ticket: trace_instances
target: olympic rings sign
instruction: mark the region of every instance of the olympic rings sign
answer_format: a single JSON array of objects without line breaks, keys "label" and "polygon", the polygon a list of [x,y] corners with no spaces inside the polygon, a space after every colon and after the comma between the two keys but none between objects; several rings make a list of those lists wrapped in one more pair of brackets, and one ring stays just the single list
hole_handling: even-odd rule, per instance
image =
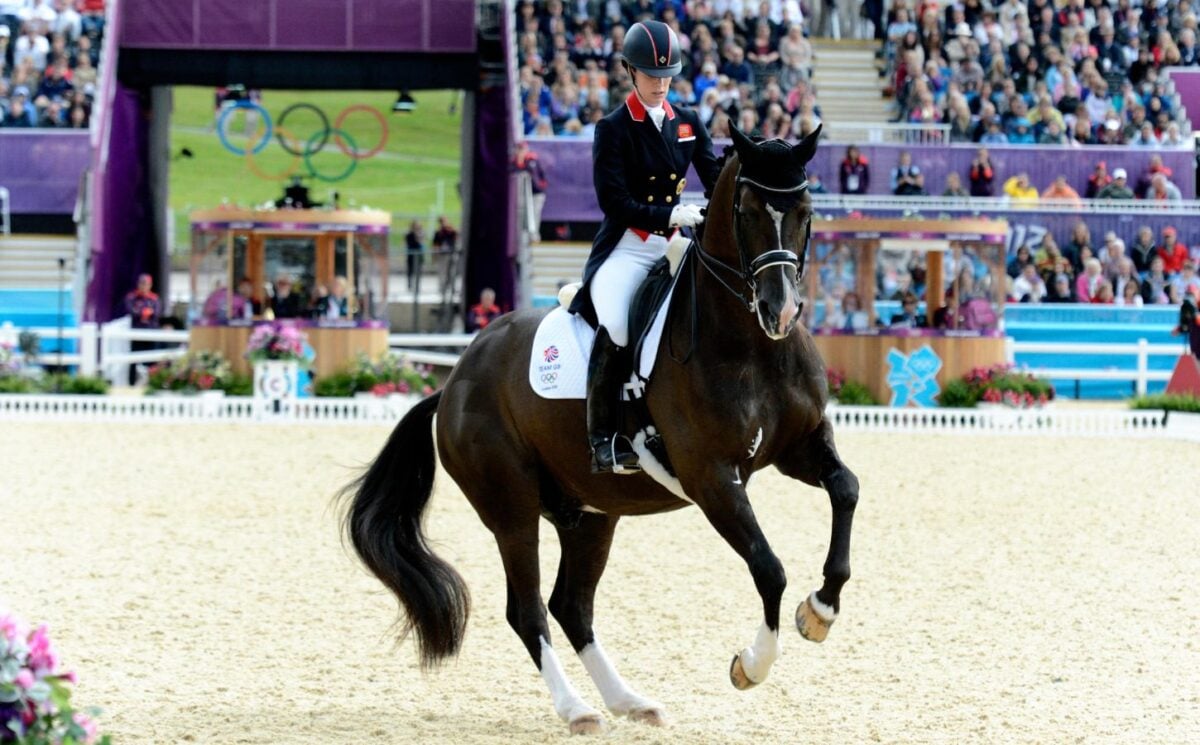
[{"label": "olympic rings sign", "polygon": [[[346,107],[337,115],[332,127],[325,112],[313,104],[302,102],[293,104],[284,109],[277,121],[273,121],[269,113],[262,105],[250,100],[241,100],[225,106],[218,118],[216,129],[221,144],[231,153],[245,158],[248,168],[260,178],[282,181],[296,174],[302,162],[309,175],[322,181],[335,182],[343,180],[353,173],[359,161],[373,157],[384,150],[389,134],[387,120],[379,111],[365,104],[357,104]],[[370,149],[361,151],[344,126],[349,117],[359,111],[374,118],[379,125],[381,133],[378,142]],[[229,120],[239,110],[256,113],[260,121],[255,135],[256,141],[244,148],[230,142],[227,132]],[[282,149],[294,158],[285,170],[272,174],[263,172],[254,161],[254,157],[267,147],[274,138]],[[313,157],[324,150],[331,140],[349,160],[345,169],[335,174],[321,173],[313,163]],[[313,112],[320,122],[320,127],[307,137],[297,136],[283,125],[288,116],[302,110]]]}]

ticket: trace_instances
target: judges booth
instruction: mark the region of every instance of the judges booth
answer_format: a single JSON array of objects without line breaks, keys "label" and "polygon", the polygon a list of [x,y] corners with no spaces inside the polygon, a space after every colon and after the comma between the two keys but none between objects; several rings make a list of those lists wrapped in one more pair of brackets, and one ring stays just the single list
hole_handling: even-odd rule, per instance
[{"label": "judges booth", "polygon": [[[1002,363],[1006,360],[1003,320],[1007,283],[1005,270],[1007,221],[976,219],[933,220],[840,218],[831,220],[814,219],[812,231],[813,245],[826,244],[830,251],[812,251],[807,273],[809,298],[817,298],[821,276],[829,276],[830,262],[852,259],[854,292],[861,301],[865,322],[833,328],[819,323],[812,333],[826,364],[868,387],[879,402],[931,406],[937,402],[920,392],[924,380],[937,380],[938,390],[976,367]],[[924,307],[920,324],[891,325],[891,313],[881,314],[874,298],[885,263],[911,265],[914,252],[924,257]]]},{"label": "judges booth", "polygon": [[391,219],[388,212],[308,209],[253,210],[221,208],[194,212],[190,215],[192,243],[190,266],[191,295],[189,349],[220,351],[237,372],[249,373],[245,347],[255,325],[277,320],[302,328],[315,354],[312,367],[318,377],[345,369],[360,352],[374,358],[387,351],[388,241]]}]

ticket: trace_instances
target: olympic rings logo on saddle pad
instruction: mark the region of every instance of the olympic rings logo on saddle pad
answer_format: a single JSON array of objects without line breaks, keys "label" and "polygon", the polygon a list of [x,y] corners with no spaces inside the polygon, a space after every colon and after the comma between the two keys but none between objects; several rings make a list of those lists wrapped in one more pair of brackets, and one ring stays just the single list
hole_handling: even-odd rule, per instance
[{"label": "olympic rings logo on saddle pad", "polygon": [[[314,104],[302,102],[293,104],[283,110],[277,121],[273,121],[268,111],[258,102],[241,100],[226,105],[218,118],[216,128],[219,141],[229,152],[245,158],[248,168],[262,179],[282,181],[296,174],[301,163],[310,176],[326,182],[335,182],[343,180],[352,174],[360,161],[373,157],[383,151],[388,139],[389,130],[386,118],[377,110],[365,104],[357,104],[346,107],[337,116],[332,126],[325,112]],[[378,122],[381,132],[378,142],[371,149],[361,150],[343,126],[347,119],[359,111],[372,117]],[[261,120],[253,144],[243,148],[231,142],[226,131],[231,117],[239,110],[255,112]],[[254,157],[267,147],[274,138],[282,149],[293,157],[286,170],[272,174],[263,172],[255,162]],[[320,172],[312,162],[313,156],[323,151],[331,140],[348,159],[348,165],[339,173],[329,174]],[[288,116],[305,109],[315,114],[321,126],[306,138],[298,137],[284,126]]]}]

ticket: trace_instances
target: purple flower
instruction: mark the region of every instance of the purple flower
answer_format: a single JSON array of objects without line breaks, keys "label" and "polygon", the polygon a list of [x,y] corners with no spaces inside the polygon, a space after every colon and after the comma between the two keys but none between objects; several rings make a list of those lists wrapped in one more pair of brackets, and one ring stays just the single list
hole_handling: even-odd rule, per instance
[{"label": "purple flower", "polygon": [[50,641],[48,634],[48,628],[45,624],[37,628],[29,638],[29,665],[32,670],[40,675],[52,674],[57,665],[57,658]]}]

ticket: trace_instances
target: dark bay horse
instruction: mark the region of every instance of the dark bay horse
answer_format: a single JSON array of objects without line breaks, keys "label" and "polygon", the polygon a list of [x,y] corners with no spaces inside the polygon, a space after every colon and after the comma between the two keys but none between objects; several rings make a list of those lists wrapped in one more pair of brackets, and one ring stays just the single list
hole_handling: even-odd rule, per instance
[{"label": "dark bay horse", "polygon": [[619,519],[695,506],[747,564],[763,603],[763,620],[754,642],[734,657],[729,676],[739,690],[762,682],[780,652],[780,604],[787,577],[757,522],[744,486],[754,472],[769,466],[828,492],[832,506],[832,536],[821,584],[798,608],[795,621],[803,637],[821,642],[840,609],[840,591],[850,575],[849,544],[859,482],[836,453],[830,422],[824,416],[827,393],[824,365],[809,334],[797,324],[801,303],[799,288],[812,210],[804,168],[815,152],[819,131],[793,147],[782,141],[752,142],[737,131],[712,196],[699,251],[694,245],[681,267],[661,350],[644,396],[678,477],[670,490],[646,475],[592,475],[583,401],[542,399],[532,390],[526,373],[533,337],[544,311],[522,311],[499,318],[478,335],[449,376],[442,391],[421,401],[402,419],[369,469],[345,491],[352,500],[345,518],[345,531],[367,567],[398,597],[405,615],[403,633],[415,629],[422,663],[427,667],[459,651],[469,610],[468,592],[459,574],[429,549],[420,526],[436,467],[431,421],[436,413],[436,447],[442,463],[496,539],[507,578],[507,617],[548,684],[555,710],[576,734],[601,730],[605,722],[568,681],[554,650],[539,586],[538,542],[541,517],[547,517],[560,535],[562,557],[548,605],[613,714],[657,725],[666,721],[662,706],[636,693],[614,669],[592,629],[593,600]]}]

